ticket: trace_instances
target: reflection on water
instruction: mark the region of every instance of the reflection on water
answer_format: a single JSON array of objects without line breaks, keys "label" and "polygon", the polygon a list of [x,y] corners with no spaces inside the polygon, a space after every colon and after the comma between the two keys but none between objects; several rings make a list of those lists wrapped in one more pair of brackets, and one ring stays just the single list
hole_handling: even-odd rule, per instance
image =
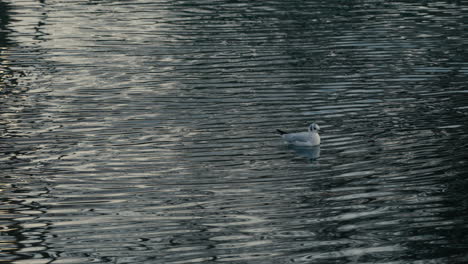
[{"label": "reflection on water", "polygon": [[[457,1],[417,3],[410,2],[274,1],[261,2],[205,1],[23,1],[4,2],[1,10],[0,171],[1,184],[2,262],[28,263],[262,263],[468,263],[467,244],[466,159],[468,112],[466,50],[467,33],[463,26],[468,7]],[[324,128],[321,147],[304,149],[285,146],[274,131],[278,127],[294,131],[315,120]]]},{"label": "reflection on water", "polygon": [[319,158],[320,156],[320,146],[306,147],[308,146],[302,146],[288,145],[288,148],[294,151],[298,156],[306,158],[311,160],[315,160]]}]

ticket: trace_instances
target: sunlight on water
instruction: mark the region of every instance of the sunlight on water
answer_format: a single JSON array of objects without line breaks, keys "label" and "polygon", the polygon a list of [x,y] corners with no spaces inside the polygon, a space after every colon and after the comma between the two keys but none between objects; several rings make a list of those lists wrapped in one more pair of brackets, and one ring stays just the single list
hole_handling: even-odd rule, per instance
[{"label": "sunlight on water", "polygon": [[[466,84],[468,71],[464,46],[468,37],[463,25],[468,9],[461,1],[414,2],[270,1],[265,2],[201,1],[92,1],[0,1],[0,135],[1,261],[15,264],[54,263],[390,263],[468,263],[467,225],[466,158],[468,113]],[[321,146],[305,148],[285,145],[275,130],[305,131],[312,121],[321,125]]]}]

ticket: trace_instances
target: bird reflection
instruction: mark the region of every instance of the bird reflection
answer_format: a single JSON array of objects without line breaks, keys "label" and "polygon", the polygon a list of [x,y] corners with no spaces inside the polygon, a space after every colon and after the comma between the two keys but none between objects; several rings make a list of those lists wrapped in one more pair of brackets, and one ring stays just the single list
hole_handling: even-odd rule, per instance
[{"label": "bird reflection", "polygon": [[315,160],[319,158],[320,156],[320,145],[316,146],[301,146],[291,145],[292,144],[288,145],[288,148],[295,151],[297,155],[307,158],[311,160]]}]

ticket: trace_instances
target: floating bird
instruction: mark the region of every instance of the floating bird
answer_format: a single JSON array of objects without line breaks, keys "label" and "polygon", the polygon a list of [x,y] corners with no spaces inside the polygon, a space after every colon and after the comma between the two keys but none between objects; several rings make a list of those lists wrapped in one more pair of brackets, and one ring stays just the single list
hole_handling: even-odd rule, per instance
[{"label": "floating bird", "polygon": [[312,123],[308,128],[308,132],[290,133],[285,132],[281,130],[277,129],[277,131],[288,144],[291,144],[297,146],[316,146],[320,145],[320,137],[318,133],[320,129],[320,128],[316,123]]}]

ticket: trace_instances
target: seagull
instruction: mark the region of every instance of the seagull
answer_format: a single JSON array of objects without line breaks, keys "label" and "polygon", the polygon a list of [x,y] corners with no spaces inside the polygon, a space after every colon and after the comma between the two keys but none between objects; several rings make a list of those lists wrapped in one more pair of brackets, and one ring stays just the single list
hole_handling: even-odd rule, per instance
[{"label": "seagull", "polygon": [[318,133],[320,129],[320,128],[316,123],[312,123],[308,128],[308,132],[290,133],[285,132],[281,130],[277,129],[277,131],[285,141],[289,144],[297,146],[316,146],[320,145],[320,137]]}]

